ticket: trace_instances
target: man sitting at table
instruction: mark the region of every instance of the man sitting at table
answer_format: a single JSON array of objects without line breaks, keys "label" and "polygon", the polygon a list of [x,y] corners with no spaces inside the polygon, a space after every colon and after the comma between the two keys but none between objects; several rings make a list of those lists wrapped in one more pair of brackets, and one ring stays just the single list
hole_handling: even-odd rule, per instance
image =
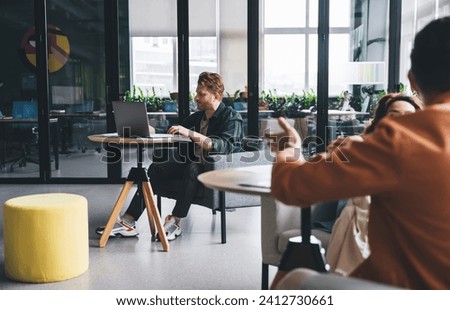
[{"label": "man sitting at table", "polygon": [[[371,250],[371,255],[349,275],[356,277],[413,289],[450,289],[450,244],[448,240],[450,233],[450,209],[448,205],[450,198],[450,38],[450,16],[432,22],[417,34],[411,54],[411,68],[408,76],[413,90],[417,91],[426,107],[423,111],[393,118],[385,118],[378,124],[374,132],[365,136],[363,141],[350,142],[330,154],[322,154],[306,162],[301,155],[301,142],[295,130],[284,120],[280,120],[287,143],[279,149],[272,172],[272,193],[274,197],[289,205],[306,206],[316,202],[371,194],[368,238]],[[272,286],[276,288],[278,282],[288,270],[286,266],[281,266]]]},{"label": "man sitting at table", "polygon": [[[170,127],[167,132],[171,134],[177,134],[192,139],[185,153],[180,145],[180,153],[182,160],[174,162],[160,162],[151,164],[148,173],[152,187],[157,191],[162,181],[179,179],[183,180],[179,196],[171,215],[166,215],[164,227],[168,240],[173,240],[181,234],[180,220],[186,217],[200,185],[197,176],[204,171],[204,159],[209,153],[220,154],[227,154],[240,150],[240,143],[243,136],[243,121],[239,113],[229,107],[225,106],[222,100],[224,89],[224,84],[221,76],[216,73],[204,72],[199,75],[195,99],[198,111],[188,117],[179,125]],[[134,237],[138,235],[135,224],[143,212],[143,207],[139,196],[135,195],[129,207],[122,217],[118,218],[110,236]],[[99,234],[103,233],[105,227],[100,227],[95,231]]]}]

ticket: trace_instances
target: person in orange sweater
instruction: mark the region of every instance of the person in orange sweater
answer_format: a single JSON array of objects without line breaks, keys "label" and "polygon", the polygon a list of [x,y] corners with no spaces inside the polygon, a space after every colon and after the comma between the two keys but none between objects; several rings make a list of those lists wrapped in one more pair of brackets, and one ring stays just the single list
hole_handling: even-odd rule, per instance
[{"label": "person in orange sweater", "polygon": [[[422,99],[425,106],[424,110],[409,115],[383,119],[372,133],[364,136],[364,141],[351,141],[334,152],[319,155],[306,162],[302,156],[300,139],[296,131],[283,118],[279,119],[288,141],[277,153],[272,172],[272,195],[284,203],[291,205],[307,206],[317,202],[366,195],[372,196],[369,218],[369,235],[371,255],[353,271],[350,276],[413,289],[450,289],[450,208],[448,204],[450,200],[450,38],[450,17],[445,17],[431,22],[416,35],[411,56],[411,68],[408,76],[412,87]],[[288,272],[280,267],[272,287]]]},{"label": "person in orange sweater", "polygon": [[[354,197],[344,200],[347,203],[333,225],[326,252],[326,261],[330,267],[330,271],[343,275],[347,275],[353,271],[370,253],[370,243],[368,239],[368,223],[370,196],[366,195],[364,196]],[[327,148],[328,152],[332,152],[340,148],[350,141],[363,141],[365,135],[372,133],[380,121],[386,117],[396,117],[413,113],[422,109],[422,104],[417,96],[408,96],[402,93],[388,93],[379,100],[375,109],[373,119],[362,135],[358,135],[345,137],[340,137],[331,143]]]}]

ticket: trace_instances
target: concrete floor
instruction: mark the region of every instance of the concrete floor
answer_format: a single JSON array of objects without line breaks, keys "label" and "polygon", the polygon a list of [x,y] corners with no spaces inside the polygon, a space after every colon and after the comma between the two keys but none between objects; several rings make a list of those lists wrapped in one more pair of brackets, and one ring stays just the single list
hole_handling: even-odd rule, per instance
[{"label": "concrete floor", "polygon": [[[79,277],[60,282],[41,284],[34,284],[14,282],[5,277],[4,270],[3,223],[3,211],[0,216],[0,290],[39,290],[43,289],[60,290],[74,289],[87,290],[164,290],[168,289],[187,290],[260,289],[261,285],[260,211],[260,207],[238,209],[234,212],[227,212],[227,244],[220,244],[220,214],[212,215],[211,210],[200,206],[193,205],[188,216],[182,223],[183,235],[170,243],[170,252],[163,252],[161,244],[152,242],[146,215],[138,221],[139,238],[111,238],[105,248],[98,248],[99,236],[95,234],[95,228],[105,224],[120,191],[122,185],[0,185],[0,202],[2,210],[5,201],[14,197],[28,194],[54,192],[62,192],[79,194],[88,198],[89,208],[89,248],[90,263],[88,271]],[[162,217],[171,212],[175,201],[163,199]],[[271,268],[270,275],[274,276],[275,270]]]}]

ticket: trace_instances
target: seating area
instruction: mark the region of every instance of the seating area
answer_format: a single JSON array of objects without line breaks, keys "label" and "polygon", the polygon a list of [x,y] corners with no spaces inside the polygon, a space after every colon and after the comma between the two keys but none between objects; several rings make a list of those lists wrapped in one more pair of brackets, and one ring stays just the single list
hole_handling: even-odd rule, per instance
[{"label": "seating area", "polygon": [[[261,216],[262,220],[261,231],[262,253],[262,278],[261,287],[266,290],[269,286],[269,266],[278,266],[285,251],[290,238],[296,237],[301,235],[301,209],[290,206],[287,206],[272,199],[266,199],[267,203],[261,208]],[[335,218],[337,206],[332,202],[327,203],[323,203],[312,206],[311,215],[311,221],[312,227],[311,234],[321,241],[322,247],[326,250],[328,246],[328,241],[330,236],[329,232],[323,229],[314,228],[318,226],[313,224],[319,222],[326,222]]]},{"label": "seating area", "polygon": [[[221,239],[221,243],[226,243],[226,217],[227,211],[234,210],[237,208],[261,206],[261,200],[259,196],[238,194],[213,190],[201,186],[194,201],[195,204],[203,206],[212,210],[212,214],[216,214],[216,210],[220,212]],[[217,155],[210,158],[206,166],[206,171],[259,165],[270,164],[270,155],[268,151],[263,148],[262,141],[257,140],[260,144],[261,150],[251,150],[225,155]],[[163,187],[160,192],[154,191],[158,198],[158,207],[161,211],[161,197],[176,199],[181,186],[181,181],[168,180],[167,182],[163,183]],[[166,160],[168,157],[175,161],[175,155],[173,152],[164,156],[158,154],[162,149],[156,149],[152,157]],[[169,150],[165,149],[166,153]],[[175,149],[168,149],[173,151]]]},{"label": "seating area", "polygon": [[[170,243],[171,247],[170,252],[164,252],[160,243],[152,241],[146,216],[143,216],[137,224],[139,238],[111,238],[105,248],[98,247],[99,236],[95,232],[96,227],[104,225],[121,189],[122,184],[110,185],[63,185],[1,185],[0,190],[1,204],[10,199],[24,194],[53,193],[57,192],[78,194],[86,197],[89,204],[88,211],[88,220],[89,268],[85,273],[70,280],[50,283],[34,284],[13,281],[7,278],[3,272],[4,262],[0,259],[0,290],[22,289],[45,290],[175,290],[221,290],[226,289],[259,290],[261,275],[260,224],[260,207],[239,208],[234,212],[227,212],[227,244],[221,244],[220,235],[220,214],[213,215],[210,209],[195,205],[192,206],[189,216],[183,224],[183,234],[176,240]],[[166,214],[173,208],[174,200],[162,198],[162,213]],[[0,235],[3,236],[4,212],[0,212]],[[0,257],[4,257],[4,242],[2,237],[0,241]],[[183,266],[184,273],[179,271],[178,266]],[[126,202],[130,202],[131,196]]]},{"label": "seating area", "polygon": [[[47,193],[71,193],[85,197],[89,203],[88,220],[89,269],[80,275],[67,281],[35,284],[13,281],[8,278],[4,272],[0,272],[0,289],[56,289],[123,290],[206,289],[261,290],[261,261],[266,265],[268,272],[266,281],[271,282],[276,272],[282,249],[286,244],[289,237],[299,235],[300,209],[279,204],[263,209],[257,207],[237,209],[233,212],[227,212],[227,244],[220,244],[220,216],[212,214],[211,210],[197,205],[193,206],[189,216],[183,224],[183,235],[171,243],[171,253],[163,252],[160,244],[153,241],[148,228],[147,217],[143,217],[138,223],[139,237],[130,239],[118,238],[111,238],[106,248],[98,248],[98,237],[95,233],[95,227],[103,225],[122,186],[118,185],[25,185],[19,187],[12,185],[3,185],[0,189],[1,204],[26,192],[30,194]],[[306,277],[302,274],[285,284],[287,289],[341,289],[393,289],[390,287],[370,282],[351,279],[343,280],[341,276],[323,275],[307,271],[308,281],[302,281]],[[162,198],[162,214],[170,211],[174,203],[171,199]],[[327,234],[318,230],[313,230],[313,234],[322,240],[325,247]],[[4,256],[4,239],[0,238],[0,257]],[[0,232],[3,232],[4,219],[2,211],[0,215]],[[181,265],[187,272],[180,273],[175,267]],[[192,271],[202,268],[202,272],[192,277]],[[133,281],[123,281],[124,273]],[[200,266],[208,266],[213,262],[215,268],[203,268]],[[278,229],[279,235],[270,235]],[[262,244],[261,237],[266,238]],[[4,266],[3,260],[0,265]]]}]

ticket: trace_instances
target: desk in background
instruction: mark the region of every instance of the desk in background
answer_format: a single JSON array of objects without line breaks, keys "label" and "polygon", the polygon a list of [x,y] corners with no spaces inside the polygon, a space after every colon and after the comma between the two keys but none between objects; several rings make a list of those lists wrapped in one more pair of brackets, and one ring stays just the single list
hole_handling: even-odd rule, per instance
[{"label": "desk in background", "polygon": [[51,111],[50,116],[58,119],[59,125],[59,137],[61,153],[66,154],[70,153],[70,149],[74,146],[76,146],[84,153],[87,148],[91,145],[86,137],[95,133],[96,132],[101,132],[106,130],[106,113],[97,111],[91,112],[65,113],[61,113],[58,111]]},{"label": "desk in background", "polygon": [[[156,129],[157,132],[166,132],[169,127],[178,124],[178,112],[165,112],[159,111],[161,112],[147,112],[149,120],[149,124]],[[272,110],[259,110],[259,119],[269,119],[274,111]],[[247,124],[247,118],[248,110],[236,110],[242,117],[244,122],[243,124],[244,132],[246,132]]]},{"label": "desk in background", "polygon": [[[38,118],[19,118],[5,117],[0,119],[0,144],[1,148],[0,153],[0,168],[5,168],[7,163],[10,161],[7,158],[7,151],[10,146],[8,143],[8,137],[12,141],[11,139],[15,139],[12,132],[7,131],[7,126],[13,127],[14,124],[19,124],[38,125]],[[55,168],[57,171],[59,168],[59,161],[58,138],[58,119],[54,118],[49,118],[50,130],[50,143],[51,143],[54,156]],[[9,171],[12,172],[13,168],[11,164]],[[9,137],[5,136],[9,133],[11,134]],[[31,126],[29,130],[32,130]]]},{"label": "desk in background", "polygon": [[[328,110],[328,116],[349,116],[354,115],[358,116],[365,115],[369,115],[369,113],[368,112],[352,111],[333,110],[332,110]],[[303,113],[313,115],[317,115],[317,111],[311,112],[311,111],[307,109],[304,109],[300,111]]]}]

